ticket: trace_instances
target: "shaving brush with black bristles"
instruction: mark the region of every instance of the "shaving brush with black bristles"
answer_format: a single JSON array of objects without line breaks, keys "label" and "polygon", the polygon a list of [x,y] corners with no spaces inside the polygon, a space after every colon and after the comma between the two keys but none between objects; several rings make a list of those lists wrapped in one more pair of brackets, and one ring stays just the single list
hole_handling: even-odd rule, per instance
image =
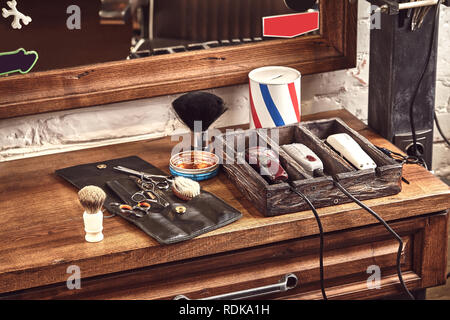
[{"label": "shaving brush with black bristles", "polygon": [[213,94],[205,92],[192,92],[183,95],[173,101],[172,105],[180,121],[184,123],[194,134],[194,141],[192,145],[195,150],[204,150],[206,146],[206,142],[204,140],[204,134],[209,128],[227,109],[224,104],[223,100],[219,97]]},{"label": "shaving brush with black bristles", "polygon": [[78,197],[81,204],[85,210],[83,216],[84,223],[86,235],[85,236],[85,240],[89,242],[98,242],[103,240],[103,213],[101,209],[106,199],[106,195],[104,191],[100,188],[96,186],[87,186],[78,191]]}]

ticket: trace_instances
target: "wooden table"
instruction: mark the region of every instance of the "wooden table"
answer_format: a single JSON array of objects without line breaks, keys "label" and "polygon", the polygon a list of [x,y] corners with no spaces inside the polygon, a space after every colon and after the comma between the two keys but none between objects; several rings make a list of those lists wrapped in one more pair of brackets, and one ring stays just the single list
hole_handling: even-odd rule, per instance
[{"label": "wooden table", "polygon": [[[194,299],[274,283],[284,274],[295,273],[300,283],[295,289],[268,296],[273,299],[319,299],[318,229],[312,212],[308,211],[268,218],[264,217],[240,193],[223,173],[211,180],[202,183],[203,188],[216,194],[243,213],[242,219],[230,225],[185,242],[171,245],[162,245],[119,217],[104,220],[104,241],[95,244],[85,243],[81,208],[74,188],[53,173],[57,169],[80,164],[136,155],[168,172],[168,158],[174,143],[168,138],[129,143],[0,163],[0,244],[0,292],[2,298],[61,298],[146,299],[172,298],[180,293]],[[325,231],[325,278],[329,298],[361,299],[376,298],[401,294],[395,269],[396,252],[398,244],[374,218],[353,203],[318,209]],[[403,176],[410,181],[410,186],[404,183],[402,192],[394,196],[364,201],[392,225],[406,242],[402,262],[405,282],[411,290],[416,291],[445,283],[447,242],[447,210],[450,206],[449,187],[424,169],[416,165],[406,165]],[[374,133],[347,111],[331,111],[304,117],[308,120],[331,117],[339,117],[375,144],[395,150],[394,146]],[[367,268],[372,265],[381,266],[381,289],[367,289]],[[73,264],[81,269],[81,290],[68,290],[65,284],[71,274],[66,271]]]}]

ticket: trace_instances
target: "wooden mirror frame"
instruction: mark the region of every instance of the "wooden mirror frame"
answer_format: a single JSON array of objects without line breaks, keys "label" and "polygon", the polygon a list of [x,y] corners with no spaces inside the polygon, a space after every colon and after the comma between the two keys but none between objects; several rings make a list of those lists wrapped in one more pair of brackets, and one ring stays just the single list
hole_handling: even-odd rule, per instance
[{"label": "wooden mirror frame", "polygon": [[354,67],[356,62],[357,0],[320,0],[320,35],[311,35],[292,39],[274,40],[242,45],[143,58],[132,60],[110,62],[86,66],[76,67],[2,78],[0,82],[0,119],[104,104],[238,84],[247,83],[249,71],[255,68],[268,65],[281,65],[296,68],[304,75]]}]

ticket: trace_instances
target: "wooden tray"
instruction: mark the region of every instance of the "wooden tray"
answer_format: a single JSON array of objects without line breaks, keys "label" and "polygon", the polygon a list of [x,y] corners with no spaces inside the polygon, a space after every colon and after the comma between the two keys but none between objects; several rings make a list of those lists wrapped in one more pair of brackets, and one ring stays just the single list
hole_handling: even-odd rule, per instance
[{"label": "wooden tray", "polygon": [[[365,200],[397,194],[401,191],[402,165],[384,154],[366,139],[348,126],[339,117],[324,120],[304,122],[298,124],[268,129],[256,129],[223,134],[217,138],[218,144],[223,148],[222,153],[223,168],[229,177],[246,197],[250,201],[266,216],[271,216],[302,211],[310,209],[303,199],[293,192],[287,183],[270,184],[255,170],[245,160],[245,154],[237,152],[239,146],[239,150],[245,150],[250,145],[266,145],[279,154],[281,164],[288,173],[294,187],[306,195],[317,208],[352,202],[343,193],[333,185],[333,176],[358,199]],[[338,133],[348,133],[377,164],[377,169],[357,170],[324,142],[329,135]],[[325,177],[313,177],[309,175],[287,154],[279,146],[296,142],[303,143],[317,154],[324,164]]]}]

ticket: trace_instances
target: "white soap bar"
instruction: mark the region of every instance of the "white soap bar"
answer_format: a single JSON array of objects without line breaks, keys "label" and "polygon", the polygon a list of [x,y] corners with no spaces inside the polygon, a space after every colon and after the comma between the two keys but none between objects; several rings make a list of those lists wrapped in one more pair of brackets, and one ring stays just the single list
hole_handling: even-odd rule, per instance
[{"label": "white soap bar", "polygon": [[375,163],[360,146],[355,140],[345,133],[341,133],[328,136],[326,142],[331,146],[343,157],[352,164],[359,170],[368,169],[373,169],[377,167]]},{"label": "white soap bar", "polygon": [[323,172],[323,164],[319,157],[309,148],[305,144],[295,143],[294,144],[284,145],[283,144],[282,149],[304,168],[306,172],[312,176],[314,176],[314,172],[318,172],[319,171]]}]

